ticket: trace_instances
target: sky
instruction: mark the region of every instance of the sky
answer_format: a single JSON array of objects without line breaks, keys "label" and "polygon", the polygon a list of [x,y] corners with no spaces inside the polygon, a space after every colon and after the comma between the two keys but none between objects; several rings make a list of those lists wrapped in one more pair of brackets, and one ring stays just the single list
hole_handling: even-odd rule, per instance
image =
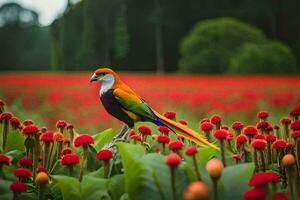
[{"label": "sky", "polygon": [[0,6],[1,6],[6,3],[10,2],[14,2],[18,3],[23,6],[22,7],[30,9],[36,11],[39,15],[39,21],[41,25],[46,26],[51,24],[53,20],[63,12],[66,6],[67,2],[67,0],[0,0]]}]

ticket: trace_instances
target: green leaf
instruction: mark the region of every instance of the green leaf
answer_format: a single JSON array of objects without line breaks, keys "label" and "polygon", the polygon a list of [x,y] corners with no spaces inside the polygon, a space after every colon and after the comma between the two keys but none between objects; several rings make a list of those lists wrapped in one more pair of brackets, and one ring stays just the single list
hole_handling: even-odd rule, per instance
[{"label": "green leaf", "polygon": [[125,181],[124,174],[119,174],[114,176],[109,179],[109,193],[113,200],[119,200],[125,192]]},{"label": "green leaf", "polygon": [[115,134],[112,128],[108,129],[102,132],[98,133],[94,135],[93,134],[94,141],[94,145],[91,145],[97,150],[95,151],[99,151],[104,145],[112,140],[115,135]]},{"label": "green leaf", "polygon": [[64,200],[80,200],[81,198],[80,186],[80,182],[76,179],[72,177],[59,175],[55,175],[50,177],[57,183],[60,188],[62,195]]},{"label": "green leaf", "polygon": [[23,135],[17,130],[13,130],[11,129],[8,135],[7,141],[6,152],[8,152],[14,150],[24,151],[25,148],[24,143],[25,139]]},{"label": "green leaf", "polygon": [[11,200],[13,196],[13,194],[10,190],[9,187],[11,183],[10,181],[5,180],[1,180],[0,183],[0,199],[3,200]]}]

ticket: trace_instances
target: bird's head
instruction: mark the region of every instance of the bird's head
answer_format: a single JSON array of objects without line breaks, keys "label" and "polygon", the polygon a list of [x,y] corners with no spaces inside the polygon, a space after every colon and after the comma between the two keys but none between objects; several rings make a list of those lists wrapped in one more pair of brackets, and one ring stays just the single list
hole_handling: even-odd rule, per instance
[{"label": "bird's head", "polygon": [[118,76],[112,69],[108,68],[100,68],[96,70],[92,76],[90,80],[90,82],[98,81],[103,84],[103,83],[108,82],[113,82],[113,83],[117,80],[119,79]]}]

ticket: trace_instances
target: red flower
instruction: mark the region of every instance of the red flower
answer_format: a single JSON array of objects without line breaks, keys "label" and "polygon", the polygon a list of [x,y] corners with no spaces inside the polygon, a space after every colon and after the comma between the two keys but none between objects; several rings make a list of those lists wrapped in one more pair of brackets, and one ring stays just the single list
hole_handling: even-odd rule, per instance
[{"label": "red flower", "polygon": [[160,153],[161,151],[161,149],[159,148],[155,148],[154,151],[156,153]]},{"label": "red flower", "polygon": [[170,153],[172,154],[167,155],[165,159],[166,164],[170,166],[171,167],[176,167],[180,164],[182,159],[181,158],[178,154],[174,153]]},{"label": "red flower", "polygon": [[57,120],[56,127],[59,128],[65,128],[67,126],[67,122],[63,120],[59,120],[58,122]]},{"label": "red flower", "polygon": [[233,140],[234,136],[232,133],[228,133],[226,137],[226,140],[231,141]]},{"label": "red flower", "polygon": [[0,122],[4,120],[5,119],[11,119],[13,116],[14,115],[10,112],[2,112],[4,113],[0,114]]},{"label": "red flower", "polygon": [[26,136],[28,136],[36,134],[40,131],[38,127],[34,125],[29,125],[27,126],[22,129],[22,133]]},{"label": "red flower", "polygon": [[240,154],[235,154],[231,156],[233,157],[232,158],[235,160],[240,160],[241,158]]},{"label": "red flower", "polygon": [[265,136],[262,134],[258,134],[254,136],[254,139],[265,139]]},{"label": "red flower", "polygon": [[97,153],[96,158],[99,160],[107,160],[111,159],[113,155],[111,151],[108,149],[102,149]]},{"label": "red flower", "polygon": [[135,131],[132,129],[131,129],[128,134],[129,134],[129,136],[135,135]]},{"label": "red flower", "polygon": [[72,149],[68,147],[67,147],[62,150],[62,154],[63,156],[69,154],[73,153]]},{"label": "red flower", "polygon": [[274,124],[273,129],[278,130],[281,128],[277,125],[275,125]]},{"label": "red flower", "polygon": [[143,135],[151,135],[151,129],[149,127],[145,126],[140,126],[138,129],[139,132]]},{"label": "red flower", "polygon": [[241,130],[244,126],[245,125],[241,122],[237,121],[233,123],[231,127],[233,128],[231,129],[237,130]]},{"label": "red flower", "polygon": [[246,136],[242,134],[241,134],[237,136],[236,141],[236,145],[238,148],[243,144],[247,142],[248,140]]},{"label": "red flower", "polygon": [[188,147],[185,151],[185,154],[189,156],[194,155],[198,152],[197,147],[193,146],[190,146],[192,147]]},{"label": "red flower", "polygon": [[256,127],[254,126],[246,126],[243,131],[245,135],[249,136],[253,136],[257,134],[258,132]]},{"label": "red flower", "polygon": [[294,144],[290,143],[286,143],[286,147],[284,148],[288,149],[292,149],[296,146]]},{"label": "red flower", "polygon": [[188,125],[188,121],[186,120],[182,120],[184,119],[178,121],[178,122],[183,125],[187,126]]},{"label": "red flower", "polygon": [[0,166],[3,166],[4,164],[8,166],[10,165],[10,158],[3,154],[0,154]]},{"label": "red flower", "polygon": [[271,182],[276,183],[278,183],[280,180],[280,176],[274,172],[261,172],[257,173],[249,180],[248,185],[251,186],[256,186],[254,187],[262,186]]},{"label": "red flower", "polygon": [[24,121],[23,120],[23,125],[26,126],[34,124],[32,120],[28,119]]},{"label": "red flower", "polygon": [[129,137],[133,140],[142,141],[142,138],[138,135],[132,135]]},{"label": "red flower", "polygon": [[74,125],[72,124],[68,124],[67,127],[67,129],[74,129]]},{"label": "red flower", "polygon": [[183,147],[183,143],[180,141],[172,141],[168,143],[168,148],[171,150],[179,150]]},{"label": "red flower", "polygon": [[18,161],[18,165],[22,167],[31,167],[32,166],[32,162],[28,157],[24,157],[22,158]]},{"label": "red flower", "polygon": [[19,168],[15,169],[13,173],[15,175],[13,176],[20,177],[25,177],[29,178],[32,177],[32,174],[30,170],[26,168]]},{"label": "red flower", "polygon": [[262,129],[264,130],[269,126],[271,125],[269,123],[265,121],[260,121],[262,122],[257,123],[256,128],[258,129]]},{"label": "red flower", "polygon": [[288,198],[284,193],[280,192],[276,192],[273,196],[272,200],[288,200]]},{"label": "red flower", "polygon": [[273,131],[273,127],[270,125],[264,129],[268,132],[269,132]]},{"label": "red flower", "polygon": [[272,147],[274,149],[282,149],[286,147],[286,142],[282,140],[275,140],[277,141],[273,142]]},{"label": "red flower", "polygon": [[289,118],[285,117],[281,119],[280,122],[284,124],[290,124],[291,122],[291,120]]},{"label": "red flower", "polygon": [[12,127],[16,129],[21,127],[21,123],[19,119],[16,117],[12,117],[10,120],[10,125],[11,123]]},{"label": "red flower", "polygon": [[47,173],[47,169],[43,166],[39,166],[37,169],[37,174],[41,172],[43,172]]},{"label": "red flower", "polygon": [[203,132],[211,131],[213,128],[213,124],[209,122],[204,122],[200,124],[200,130],[205,131]]},{"label": "red flower", "polygon": [[262,111],[257,114],[257,118],[262,119],[267,119],[265,118],[269,117],[269,113],[266,111]]},{"label": "red flower", "polygon": [[70,153],[72,154],[67,154],[62,157],[61,161],[61,165],[65,166],[66,165],[76,165],[80,163],[80,159],[78,155],[74,153]]},{"label": "red flower", "polygon": [[158,131],[162,133],[167,134],[170,132],[170,129],[164,126],[159,126],[158,129]]},{"label": "red flower", "polygon": [[297,130],[295,131],[291,134],[291,136],[294,140],[295,139],[296,139],[300,137],[300,130]]},{"label": "red flower", "polygon": [[262,139],[254,139],[251,143],[252,147],[255,149],[257,149],[262,150],[266,148],[266,141]]},{"label": "red flower", "polygon": [[272,142],[276,141],[276,136],[269,134],[268,133],[265,137],[265,139],[267,142],[274,143]]},{"label": "red flower", "polygon": [[25,192],[27,191],[27,187],[26,186],[23,182],[19,181],[14,181],[16,182],[12,182],[10,186],[10,189],[11,191],[20,193]]},{"label": "red flower", "polygon": [[213,118],[212,116],[210,120],[212,124],[222,123],[221,122],[221,117],[218,115],[214,115]]},{"label": "red flower", "polygon": [[229,128],[229,127],[225,125],[221,126],[221,129],[227,130],[228,132]]},{"label": "red flower", "polygon": [[64,138],[63,143],[68,144],[70,144],[70,139],[66,138]]},{"label": "red flower", "polygon": [[205,122],[209,122],[211,121],[207,118],[205,118],[201,120],[200,123],[201,124]]},{"label": "red flower", "polygon": [[223,129],[219,129],[221,130],[216,130],[213,135],[214,135],[215,138],[220,140],[225,139],[226,139],[227,135],[228,135],[228,131],[227,131]]},{"label": "red flower", "polygon": [[166,144],[170,142],[170,138],[166,135],[158,135],[156,139],[156,140],[158,143],[162,143]]},{"label": "red flower", "polygon": [[291,117],[292,116],[296,116],[300,115],[300,106],[298,106],[294,107],[290,112]]},{"label": "red flower", "polygon": [[266,192],[264,188],[254,188],[244,193],[244,200],[265,200]]},{"label": "red flower", "polygon": [[176,118],[176,113],[171,111],[168,111],[163,114],[166,118],[172,119],[172,120]]},{"label": "red flower", "polygon": [[74,146],[77,147],[85,145],[94,144],[94,140],[93,137],[87,134],[83,134],[78,136],[74,139]]},{"label": "red flower", "polygon": [[291,129],[293,129],[295,131],[296,130],[300,130],[300,121],[298,120],[293,121],[290,125]]},{"label": "red flower", "polygon": [[40,141],[46,142],[50,142],[54,140],[54,133],[52,132],[44,132],[46,133],[42,133],[40,136]]}]

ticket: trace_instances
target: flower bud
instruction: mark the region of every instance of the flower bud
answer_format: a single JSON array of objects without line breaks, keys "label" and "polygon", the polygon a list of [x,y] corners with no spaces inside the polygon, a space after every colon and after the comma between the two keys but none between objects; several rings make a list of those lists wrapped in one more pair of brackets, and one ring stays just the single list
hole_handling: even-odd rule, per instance
[{"label": "flower bud", "polygon": [[209,191],[208,186],[204,183],[200,181],[196,181],[198,182],[194,182],[190,183],[184,193],[183,198],[185,200],[207,200],[209,195]]},{"label": "flower bud", "polygon": [[281,163],[282,161],[282,166],[285,167],[289,167],[294,165],[295,163],[295,159],[293,155],[291,154],[286,154],[282,159]]},{"label": "flower bud", "polygon": [[41,173],[38,173],[35,180],[37,184],[47,184],[49,180],[49,178],[47,174],[48,173],[43,172],[39,172]]},{"label": "flower bud", "polygon": [[206,169],[211,178],[217,180],[221,177],[223,168],[223,163],[219,160],[214,158],[214,159],[209,160],[206,165]]}]

